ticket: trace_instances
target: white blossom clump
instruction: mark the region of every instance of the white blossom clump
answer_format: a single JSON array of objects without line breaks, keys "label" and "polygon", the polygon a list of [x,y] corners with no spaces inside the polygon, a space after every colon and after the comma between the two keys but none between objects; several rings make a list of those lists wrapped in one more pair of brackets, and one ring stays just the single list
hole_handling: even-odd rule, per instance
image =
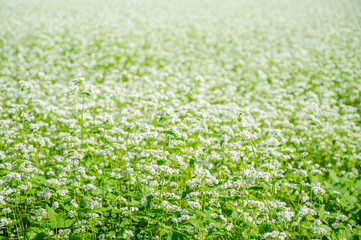
[{"label": "white blossom clump", "polygon": [[361,5],[358,0],[296,0],[292,1],[202,0],[196,1],[157,0],[107,1],[95,0],[33,1],[14,0],[0,2],[0,239],[272,239],[355,239],[360,236],[361,136],[361,23],[360,19]]}]

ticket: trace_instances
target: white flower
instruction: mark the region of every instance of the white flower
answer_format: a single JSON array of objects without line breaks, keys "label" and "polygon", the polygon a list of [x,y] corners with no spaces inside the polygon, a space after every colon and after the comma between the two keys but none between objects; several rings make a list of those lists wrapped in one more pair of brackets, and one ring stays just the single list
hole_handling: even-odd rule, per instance
[{"label": "white flower", "polygon": [[76,211],[72,210],[71,209],[68,213],[68,215],[71,219],[72,218],[76,215]]},{"label": "white flower", "polygon": [[341,220],[342,221],[347,221],[348,218],[344,215],[340,215],[338,216],[337,216],[336,220],[337,222]]},{"label": "white flower", "polygon": [[231,229],[235,226],[231,223],[227,224],[225,228],[227,231],[231,231]]},{"label": "white flower", "polygon": [[123,234],[123,238],[126,239],[129,237],[134,237],[134,235],[132,231],[130,230],[125,230],[125,233]]},{"label": "white flower", "polygon": [[74,208],[78,208],[78,205],[74,199],[72,199],[70,203],[71,203],[71,204]]},{"label": "white flower", "polygon": [[5,214],[11,213],[12,211],[9,207],[7,208],[2,209],[2,213]]},{"label": "white flower", "polygon": [[311,224],[315,226],[320,226],[322,224],[321,220],[317,219]]},{"label": "white flower", "polygon": [[200,210],[201,209],[201,205],[197,202],[192,201],[188,201],[188,205],[193,209]]},{"label": "white flower", "polygon": [[55,201],[53,204],[53,208],[56,209],[59,207],[59,203]]},{"label": "white flower", "polygon": [[60,190],[56,191],[57,194],[61,196],[65,196],[69,191],[66,189],[64,190]]},{"label": "white flower", "polygon": [[0,218],[0,227],[3,227],[8,225],[13,222],[12,221],[10,218]]},{"label": "white flower", "polygon": [[278,216],[284,220],[288,222],[290,222],[292,219],[294,215],[294,212],[288,210],[286,211],[278,212],[277,215]]},{"label": "white flower", "polygon": [[316,183],[318,184],[312,186],[311,188],[315,195],[319,195],[318,194],[322,195],[327,191],[323,189],[320,183]]},{"label": "white flower", "polygon": [[316,215],[316,211],[305,206],[302,206],[298,213],[298,216],[302,217],[309,214],[313,216]]}]

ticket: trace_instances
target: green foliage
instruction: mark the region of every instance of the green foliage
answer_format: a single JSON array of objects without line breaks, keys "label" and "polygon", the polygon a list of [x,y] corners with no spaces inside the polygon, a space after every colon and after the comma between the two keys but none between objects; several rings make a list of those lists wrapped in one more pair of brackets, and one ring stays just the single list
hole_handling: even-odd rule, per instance
[{"label": "green foliage", "polygon": [[0,239],[48,240],[57,239],[149,239],[156,240],[215,239],[359,239],[361,235],[361,178],[360,174],[361,146],[361,23],[359,2],[351,0],[239,1],[221,0],[102,1],[98,0],[32,1],[13,0],[0,2]]}]

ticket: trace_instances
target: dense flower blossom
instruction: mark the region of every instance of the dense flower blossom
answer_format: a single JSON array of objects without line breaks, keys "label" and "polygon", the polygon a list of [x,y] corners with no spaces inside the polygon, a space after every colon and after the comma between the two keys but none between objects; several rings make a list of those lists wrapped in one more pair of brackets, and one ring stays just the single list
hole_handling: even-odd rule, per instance
[{"label": "dense flower blossom", "polygon": [[360,4],[356,1],[319,0],[287,1],[274,0],[262,1],[205,0],[113,1],[88,0],[38,1],[1,1],[0,25],[0,239],[252,239],[352,239],[360,236],[359,213],[361,142],[360,101],[361,97]]}]

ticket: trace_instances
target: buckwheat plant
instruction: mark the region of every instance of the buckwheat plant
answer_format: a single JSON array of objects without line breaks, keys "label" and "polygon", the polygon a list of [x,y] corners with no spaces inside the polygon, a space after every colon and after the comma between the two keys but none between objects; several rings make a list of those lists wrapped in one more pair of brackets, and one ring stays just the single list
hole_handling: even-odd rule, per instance
[{"label": "buckwheat plant", "polygon": [[164,0],[105,1],[95,0],[54,1],[46,0],[0,0],[0,239],[36,240],[69,239],[73,240],[118,239],[180,240],[189,239],[359,239],[361,231],[361,5],[358,0],[294,0],[290,1],[272,0],[249,1],[245,0],[186,1]]}]

